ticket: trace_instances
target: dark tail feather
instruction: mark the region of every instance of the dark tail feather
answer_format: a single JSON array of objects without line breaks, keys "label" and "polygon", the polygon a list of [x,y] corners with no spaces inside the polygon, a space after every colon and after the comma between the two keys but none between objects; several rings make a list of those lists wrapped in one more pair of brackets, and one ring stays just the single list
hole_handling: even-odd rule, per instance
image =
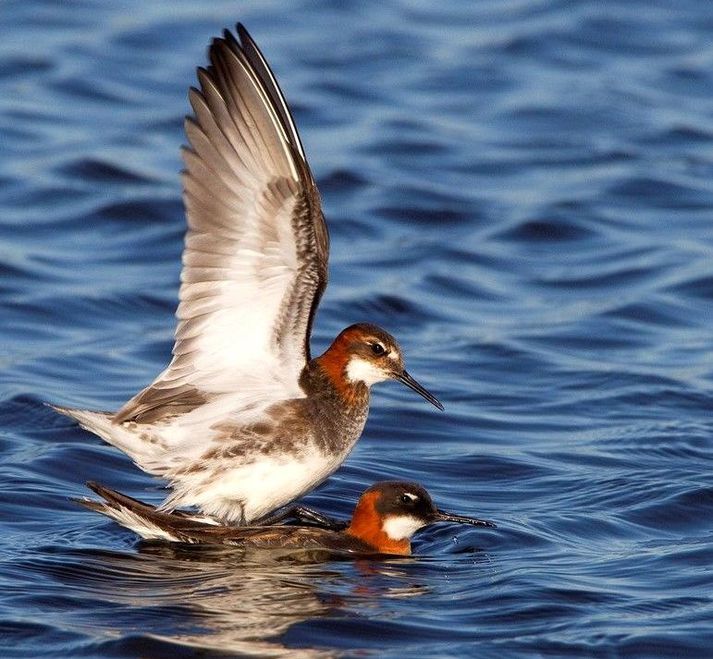
[{"label": "dark tail feather", "polygon": [[156,509],[154,507],[104,486],[94,481],[87,481],[86,486],[105,500],[108,503],[86,501],[99,506],[123,507],[136,513],[150,513]]},{"label": "dark tail feather", "polygon": [[107,516],[146,539],[193,543],[202,541],[214,535],[217,530],[225,529],[182,512],[169,513],[160,511],[155,507],[106,487],[98,483],[90,481],[86,485],[105,501],[97,501],[83,498],[75,500],[81,505],[91,510]]}]

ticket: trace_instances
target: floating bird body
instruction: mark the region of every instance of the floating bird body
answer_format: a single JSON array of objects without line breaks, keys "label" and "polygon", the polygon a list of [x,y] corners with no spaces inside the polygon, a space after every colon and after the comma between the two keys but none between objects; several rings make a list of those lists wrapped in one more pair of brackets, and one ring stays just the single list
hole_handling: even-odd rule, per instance
[{"label": "floating bird body", "polygon": [[244,28],[238,24],[239,41],[228,31],[209,48],[210,67],[197,69],[201,89],[191,89],[189,96],[194,115],[185,121],[190,148],[185,149],[184,199],[188,221],[173,356],[167,369],[115,413],[56,408],[129,455],[142,470],[167,479],[173,491],[161,507],[164,512],[191,505],[225,523],[246,525],[308,492],[337,469],[360,437],[368,414],[370,386],[384,380],[397,379],[441,409],[441,404],[406,372],[398,342],[383,329],[363,322],[342,331],[323,355],[311,359],[309,343],[315,312],[327,282],[328,235],[318,192],[287,104],[262,54]]},{"label": "floating bird body", "polygon": [[357,555],[374,554],[411,555],[411,538],[416,531],[435,522],[453,522],[493,528],[493,522],[439,511],[424,488],[415,483],[387,481],[376,484],[365,491],[357,504],[351,520],[342,531],[302,526],[275,526],[235,527],[219,525],[206,520],[175,513],[167,513],[95,483],[88,483],[89,487],[102,497],[103,501],[84,499],[78,500],[82,505],[108,516],[145,539],[205,545],[229,545],[254,549],[321,550],[353,553]]}]

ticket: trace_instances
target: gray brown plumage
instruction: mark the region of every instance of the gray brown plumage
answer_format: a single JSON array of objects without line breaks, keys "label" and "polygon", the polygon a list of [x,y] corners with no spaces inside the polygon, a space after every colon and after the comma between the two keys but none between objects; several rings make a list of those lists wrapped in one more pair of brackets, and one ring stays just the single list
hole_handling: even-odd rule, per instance
[{"label": "gray brown plumage", "polygon": [[238,24],[238,39],[228,31],[209,46],[210,66],[198,69],[199,88],[188,93],[193,112],[184,125],[190,146],[184,150],[185,171],[183,181],[188,230],[186,234],[173,357],[165,371],[115,413],[56,408],[129,455],[140,468],[169,482],[172,492],[160,508],[165,511],[192,506],[227,523],[249,524],[310,491],[340,467],[360,436],[368,414],[370,385],[389,379],[401,381],[441,409],[441,404],[405,371],[400,348],[391,335],[372,325],[356,324],[343,331],[324,354],[312,360],[308,344],[316,309],[326,285],[329,241],[318,192],[287,104],[267,63],[246,30]]},{"label": "gray brown plumage", "polygon": [[146,539],[209,545],[229,545],[258,549],[303,549],[347,552],[360,555],[377,553],[404,555],[410,554],[410,537],[420,528],[439,521],[448,521],[494,528],[493,522],[438,511],[425,489],[415,483],[386,481],[373,485],[360,497],[350,523],[344,531],[302,526],[275,526],[233,527],[221,525],[180,512],[166,513],[154,507],[93,482],[86,484],[104,500],[78,499],[81,505],[108,516]]}]

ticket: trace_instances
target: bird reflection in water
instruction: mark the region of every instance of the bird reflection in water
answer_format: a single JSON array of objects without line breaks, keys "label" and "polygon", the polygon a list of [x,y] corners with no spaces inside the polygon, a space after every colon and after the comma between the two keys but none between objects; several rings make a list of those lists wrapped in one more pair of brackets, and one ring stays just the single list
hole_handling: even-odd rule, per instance
[{"label": "bird reflection in water", "polygon": [[[81,551],[74,570],[51,574],[54,579],[66,577],[72,581],[63,585],[77,594],[101,600],[109,605],[108,619],[98,626],[96,615],[84,624],[75,618],[67,626],[80,626],[90,633],[100,628],[126,640],[130,632],[134,649],[141,640],[159,644],[163,651],[177,645],[257,656],[323,657],[335,656],[334,652],[314,647],[314,635],[300,637],[299,624],[316,618],[349,616],[355,607],[377,606],[380,599],[417,597],[429,591],[415,582],[409,568],[419,561],[411,558],[335,561],[339,554],[332,554],[330,563],[324,564],[325,552],[257,552],[219,546],[212,547],[140,542],[137,554]],[[296,626],[290,633],[290,648],[282,642],[281,637]],[[141,631],[137,636],[136,619],[141,619]]]}]

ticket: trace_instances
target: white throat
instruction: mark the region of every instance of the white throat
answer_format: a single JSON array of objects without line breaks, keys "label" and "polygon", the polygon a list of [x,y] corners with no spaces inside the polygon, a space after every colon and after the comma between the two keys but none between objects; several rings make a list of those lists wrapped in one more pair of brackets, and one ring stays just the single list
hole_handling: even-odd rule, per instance
[{"label": "white throat", "polygon": [[353,382],[363,382],[368,388],[374,384],[388,379],[388,376],[380,369],[375,366],[370,362],[353,355],[348,362],[346,370],[346,375],[349,380]]},{"label": "white throat", "polygon": [[383,530],[388,535],[391,540],[397,541],[411,538],[416,531],[424,526],[424,522],[414,517],[407,515],[393,515],[387,517],[383,524]]}]

